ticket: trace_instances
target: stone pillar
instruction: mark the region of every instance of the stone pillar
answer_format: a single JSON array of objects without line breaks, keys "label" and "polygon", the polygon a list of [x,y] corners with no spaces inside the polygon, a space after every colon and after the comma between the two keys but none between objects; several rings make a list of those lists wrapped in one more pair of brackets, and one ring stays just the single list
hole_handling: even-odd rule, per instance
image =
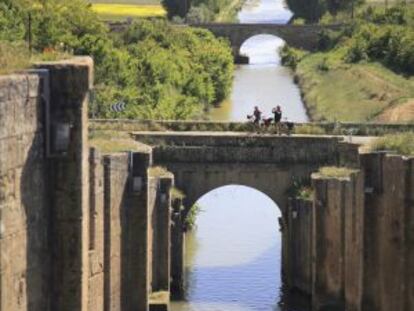
[{"label": "stone pillar", "polygon": [[328,306],[342,307],[344,304],[343,288],[344,278],[343,264],[344,252],[343,204],[344,199],[343,194],[343,182],[339,180],[326,178],[313,174],[312,181],[315,192],[313,219],[313,232],[314,236],[313,249],[314,262],[313,269],[313,279],[312,302],[313,310],[319,311],[322,306]]},{"label": "stone pillar", "polygon": [[88,311],[96,310],[99,311],[104,311],[104,178],[103,159],[100,153],[96,149],[92,148],[90,150],[90,190],[89,213],[89,290],[88,297],[89,295]]},{"label": "stone pillar", "polygon": [[406,264],[407,248],[407,230],[410,226],[409,214],[411,205],[409,199],[412,192],[410,185],[409,161],[402,156],[394,156],[376,153],[362,155],[361,161],[366,177],[365,229],[364,236],[364,283],[363,310],[376,310],[380,311],[391,310],[404,310],[404,302],[407,296],[405,285],[407,281],[407,269],[410,265]]},{"label": "stone pillar", "polygon": [[346,305],[347,310],[360,310],[362,291],[362,256],[363,200],[363,190],[361,173],[350,173],[350,175],[339,178],[329,178],[316,174],[312,174],[312,181],[315,192],[313,211],[313,284],[312,303],[314,311],[325,307],[344,309]]},{"label": "stone pillar", "polygon": [[170,191],[174,182],[172,175],[171,177],[163,177],[160,179],[158,199],[157,198],[158,203],[156,207],[157,211],[157,229],[158,233],[157,237],[158,250],[156,254],[154,254],[158,259],[158,264],[156,280],[155,284],[156,284],[157,291],[170,291],[170,258],[171,260],[170,252],[171,230],[171,200]]},{"label": "stone pillar", "polygon": [[174,299],[183,299],[184,289],[185,265],[185,240],[184,236],[182,212],[182,203],[181,199],[175,199],[172,205],[173,209],[171,231],[171,293]]},{"label": "stone pillar", "polygon": [[171,189],[174,183],[174,179],[172,174],[159,168],[159,171],[152,172],[148,179],[148,200],[149,222],[149,233],[148,254],[149,270],[148,279],[150,283],[150,299],[149,304],[150,310],[158,310],[158,308],[168,308],[169,304],[170,278],[171,274],[170,270],[171,258],[170,251],[171,247],[170,243],[171,239]]},{"label": "stone pillar", "polygon": [[405,188],[406,192],[406,209],[405,213],[406,217],[406,235],[405,258],[405,291],[405,306],[404,311],[409,311],[414,310],[414,242],[414,174],[414,158],[412,158],[407,160],[407,175]]},{"label": "stone pillar", "polygon": [[284,241],[288,249],[288,255],[285,264],[287,264],[286,275],[287,285],[291,288],[297,289],[306,294],[310,295],[312,291],[312,218],[312,201],[296,199],[289,200],[288,211],[286,216],[287,222],[287,231],[288,239]]},{"label": "stone pillar", "polygon": [[345,246],[344,253],[344,271],[345,293],[345,302],[347,311],[362,311],[363,279],[363,259],[364,237],[364,178],[363,173],[358,173],[350,175],[350,181],[345,183],[344,192],[345,190],[344,215],[345,226],[344,231]]},{"label": "stone pillar", "polygon": [[151,153],[133,153],[133,163],[131,185],[132,195],[134,198],[135,204],[128,209],[128,225],[129,229],[128,240],[129,249],[128,262],[128,273],[129,277],[127,289],[128,310],[144,311],[148,310],[149,301],[148,300],[149,288],[148,271],[149,267],[148,256],[148,247],[149,239],[148,232],[149,220],[147,191],[148,181],[148,168],[152,163],[152,157]]},{"label": "stone pillar", "polygon": [[49,185],[51,193],[51,241],[53,249],[51,309],[61,311],[86,310],[88,300],[87,296],[88,290],[88,200],[89,196],[88,161],[88,129],[87,118],[88,96],[89,92],[92,87],[93,64],[91,59],[86,57],[58,63],[42,64],[40,67],[50,70],[50,108],[46,115],[50,122],[50,139],[47,143],[50,147]]}]

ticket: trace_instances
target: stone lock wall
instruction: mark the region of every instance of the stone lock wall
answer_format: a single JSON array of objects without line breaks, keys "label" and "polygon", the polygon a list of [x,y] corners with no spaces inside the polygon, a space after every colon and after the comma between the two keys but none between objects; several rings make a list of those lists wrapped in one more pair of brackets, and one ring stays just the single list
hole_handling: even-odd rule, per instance
[{"label": "stone lock wall", "polygon": [[[158,179],[160,187],[148,189],[148,168],[153,164],[151,151],[104,155],[93,149],[89,150],[87,110],[89,92],[92,86],[93,66],[90,58],[77,58],[72,60],[38,65],[39,69],[26,74],[0,77],[0,311],[70,311],[110,311],[125,310],[148,311],[151,281],[155,290],[169,290],[170,234],[170,205],[169,191],[173,183],[171,176]],[[150,266],[149,247],[150,239],[155,241],[157,250],[150,262],[156,262],[156,270]],[[149,271],[154,271],[154,280],[149,280]],[[155,197],[155,201],[149,204],[148,197]],[[156,219],[155,228],[149,219]],[[154,237],[149,235],[150,230],[154,230]]]},{"label": "stone lock wall", "polygon": [[363,204],[364,200],[363,191],[363,174],[356,172],[345,178],[328,178],[315,174],[311,177],[315,192],[313,212],[313,252],[312,273],[313,277],[312,304],[314,311],[326,307],[350,310],[360,310],[362,293],[362,264],[363,256],[362,252],[363,246]]},{"label": "stone lock wall", "polygon": [[365,185],[366,193],[365,208],[364,257],[363,310],[413,310],[414,284],[413,257],[414,242],[413,212],[414,206],[413,195],[414,183],[413,158],[374,153],[362,155],[363,168],[366,176]]},{"label": "stone lock wall", "polygon": [[41,81],[37,75],[25,74],[20,75],[0,77],[0,288],[0,310],[46,310],[48,305],[50,272],[49,268],[51,259],[48,237],[50,232],[48,220],[47,175],[47,164],[45,160],[45,155],[42,118],[43,110],[40,94]]},{"label": "stone lock wall", "polygon": [[87,95],[92,83],[92,64],[90,58],[79,58],[67,62],[39,65],[42,69],[26,74],[0,77],[0,207],[1,217],[0,248],[1,252],[0,273],[0,310],[74,310],[86,310],[87,306],[87,226],[87,217],[85,213],[88,195],[87,146]]},{"label": "stone lock wall", "polygon": [[[414,285],[413,258],[414,225],[413,212],[414,205],[413,194],[414,176],[413,167],[414,159],[382,153],[365,153],[358,156],[359,169],[349,175],[339,178],[325,177],[315,173],[312,177],[312,183],[315,191],[312,208],[304,209],[304,203],[300,201],[291,201],[288,210],[286,231],[284,237],[287,242],[287,257],[284,261],[288,286],[298,288],[312,296],[312,309],[316,311],[332,308],[336,310],[363,311],[391,310],[406,311],[413,310]],[[309,214],[312,219],[312,230],[308,229]],[[307,272],[310,265],[312,270],[310,279]],[[308,248],[312,247],[312,255],[310,260]],[[310,237],[302,236],[305,230]],[[310,283],[312,288],[308,291]]]}]

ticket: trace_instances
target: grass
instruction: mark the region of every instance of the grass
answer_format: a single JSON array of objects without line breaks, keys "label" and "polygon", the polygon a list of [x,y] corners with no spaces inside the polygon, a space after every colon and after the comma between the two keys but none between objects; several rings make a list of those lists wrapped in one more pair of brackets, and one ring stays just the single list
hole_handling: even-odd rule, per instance
[{"label": "grass", "polygon": [[[297,79],[301,87],[310,116],[313,121],[323,121],[362,122],[371,121],[394,122],[402,120],[390,120],[391,110],[414,100],[414,79],[401,76],[386,68],[380,64],[376,63],[344,64],[341,59],[341,50],[334,52],[309,54],[299,64],[296,71]],[[404,114],[405,122],[414,121],[414,109],[405,109],[410,112]]]},{"label": "grass", "polygon": [[30,55],[28,50],[26,46],[22,43],[17,43],[13,44],[2,42],[0,40],[0,75],[5,75],[9,74],[26,69],[27,69],[31,66]]},{"label": "grass", "polygon": [[168,291],[161,291],[157,292],[154,292],[149,295],[149,304],[152,305],[159,305],[168,304],[170,297],[170,295]]},{"label": "grass", "polygon": [[165,167],[157,166],[153,166],[155,167],[150,167],[148,171],[149,175],[153,177],[158,177],[169,176],[171,174]]},{"label": "grass", "polygon": [[13,43],[0,41],[0,75],[5,75],[14,73],[28,69],[33,66],[31,65],[34,63],[40,62],[57,61],[73,57],[73,55],[65,53],[55,50],[46,50],[42,53],[37,53],[31,55],[25,43],[21,42]]},{"label": "grass", "polygon": [[130,18],[150,17],[159,16],[165,16],[166,12],[164,8],[159,4],[141,4],[125,3],[127,4],[119,3],[92,3],[92,8],[102,19],[112,20]]},{"label": "grass", "polygon": [[90,146],[95,148],[104,153],[116,153],[128,151],[136,151],[141,150],[140,146],[134,139],[130,138],[129,134],[125,132],[111,131],[92,131],[89,136],[89,142]]},{"label": "grass", "polygon": [[371,143],[369,147],[370,151],[390,151],[397,154],[409,156],[414,156],[414,132],[410,132],[406,133],[389,135],[379,138]]},{"label": "grass", "polygon": [[330,166],[328,167],[323,167],[319,169],[318,175],[322,177],[329,178],[347,178],[352,174],[356,172],[357,172],[357,170],[344,167],[340,167]]},{"label": "grass", "polygon": [[171,197],[174,201],[174,199],[178,199],[181,200],[185,198],[185,194],[179,189],[175,187],[174,186],[171,190]]},{"label": "grass", "polygon": [[324,135],[326,134],[326,130],[323,128],[319,126],[315,125],[300,125],[302,126],[297,126],[294,128],[294,132],[295,134],[314,135]]}]

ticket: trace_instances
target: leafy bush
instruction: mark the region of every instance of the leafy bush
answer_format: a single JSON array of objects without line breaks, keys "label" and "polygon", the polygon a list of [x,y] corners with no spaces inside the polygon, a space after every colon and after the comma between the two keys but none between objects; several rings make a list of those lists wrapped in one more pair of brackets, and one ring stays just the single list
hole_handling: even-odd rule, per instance
[{"label": "leafy bush", "polygon": [[281,63],[285,66],[289,67],[295,70],[298,64],[303,58],[307,53],[305,51],[293,48],[287,45],[284,45],[281,49],[280,51]]},{"label": "leafy bush", "polygon": [[[224,12],[228,11],[229,19],[234,17],[236,12],[239,8],[238,6],[234,6],[234,0],[161,0],[168,13],[168,17],[171,19],[175,19],[176,15],[182,18],[186,18],[187,22],[192,23],[204,23],[209,22],[216,21],[219,16]],[[241,6],[244,0],[239,0],[240,6]]]},{"label": "leafy bush", "polygon": [[288,189],[287,194],[290,198],[300,199],[305,200],[312,200],[313,198],[314,192],[310,184],[310,180],[294,180],[292,186]]},{"label": "leafy bush", "polygon": [[407,74],[414,74],[414,30],[409,27],[390,25],[363,24],[356,30],[354,35],[347,43],[347,50],[345,58],[346,62],[358,62],[362,60],[373,60],[382,62],[389,67]]},{"label": "leafy bush", "polygon": [[407,8],[405,4],[399,4],[401,5],[394,6],[386,10],[378,8],[369,7],[360,14],[360,18],[367,22],[378,24],[386,24],[403,25],[407,25]]},{"label": "leafy bush", "polygon": [[184,221],[184,230],[186,231],[190,231],[194,229],[196,225],[196,221],[197,217],[202,211],[201,206],[198,204],[194,204],[190,209],[186,216],[185,220]]},{"label": "leafy bush", "polygon": [[234,68],[231,50],[227,42],[217,39],[209,32],[205,30],[188,28],[172,28],[167,22],[158,20],[151,22],[142,20],[135,23],[123,36],[123,42],[127,47],[130,56],[133,60],[128,67],[133,71],[136,78],[136,84],[141,92],[128,103],[131,108],[125,112],[125,117],[136,117],[164,119],[184,119],[201,114],[203,110],[209,106],[225,99],[230,93]]}]

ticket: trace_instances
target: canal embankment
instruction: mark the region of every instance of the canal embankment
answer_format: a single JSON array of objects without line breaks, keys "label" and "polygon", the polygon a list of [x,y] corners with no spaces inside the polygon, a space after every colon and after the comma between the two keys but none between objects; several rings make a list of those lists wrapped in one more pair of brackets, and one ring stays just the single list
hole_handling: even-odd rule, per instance
[{"label": "canal embankment", "polygon": [[[295,79],[301,91],[302,97],[311,121],[403,122],[412,122],[414,118],[414,83],[412,78],[414,70],[414,64],[412,60],[413,50],[412,46],[413,36],[410,29],[414,24],[412,16],[413,8],[404,4],[391,6],[387,9],[377,7],[367,8],[368,4],[355,7],[353,19],[349,19],[348,8],[343,8],[335,18],[329,14],[314,22],[322,24],[334,23],[343,25],[341,31],[325,31],[321,33],[318,51],[309,53],[288,48],[284,48],[282,52],[283,63],[293,68],[295,72]],[[313,8],[297,8],[291,5],[297,16],[301,16],[301,10],[309,11]]]},{"label": "canal embankment", "polygon": [[414,81],[396,73],[378,63],[347,64],[327,53],[318,53],[306,56],[298,63],[294,72],[296,81],[300,89],[301,95],[309,117],[313,121],[367,122],[409,122],[414,120],[414,106],[413,102],[414,92]]}]

